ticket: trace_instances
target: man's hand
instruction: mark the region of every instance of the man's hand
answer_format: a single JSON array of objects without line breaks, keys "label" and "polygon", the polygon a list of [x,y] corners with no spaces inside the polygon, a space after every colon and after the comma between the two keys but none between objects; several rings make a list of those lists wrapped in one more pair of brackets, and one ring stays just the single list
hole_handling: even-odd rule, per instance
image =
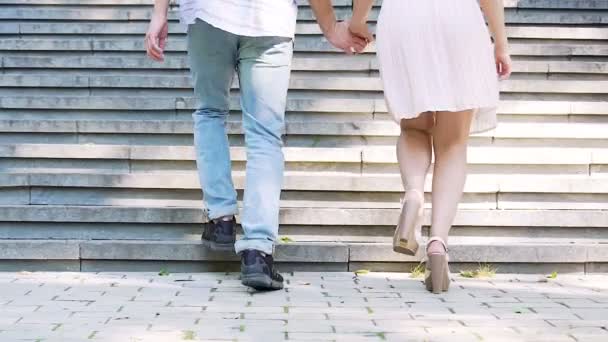
[{"label": "man's hand", "polygon": [[164,61],[164,51],[168,37],[168,25],[167,16],[155,12],[152,17],[145,39],[145,45],[148,57],[156,61],[160,62]]},{"label": "man's hand", "polygon": [[350,32],[349,27],[349,21],[342,21],[334,24],[326,33],[326,37],[331,44],[337,48],[341,49],[349,55],[363,52],[367,45],[367,41],[363,38],[355,35]]}]

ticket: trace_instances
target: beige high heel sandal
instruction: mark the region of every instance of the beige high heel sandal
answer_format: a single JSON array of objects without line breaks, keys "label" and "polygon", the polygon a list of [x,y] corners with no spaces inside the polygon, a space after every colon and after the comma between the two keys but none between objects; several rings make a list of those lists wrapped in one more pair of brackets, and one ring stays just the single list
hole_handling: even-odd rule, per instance
[{"label": "beige high heel sandal", "polygon": [[[405,221],[407,200],[405,195],[404,198],[398,225],[395,231],[393,241],[393,250],[398,253],[409,255],[415,255],[419,247],[419,242],[421,239],[421,232],[424,209],[424,194],[418,190],[408,190],[419,195],[420,207],[418,211],[416,220],[410,226],[406,226]],[[401,233],[405,228],[405,239],[401,237]]]},{"label": "beige high heel sandal", "polygon": [[[427,243],[427,258],[425,280],[426,289],[435,294],[447,291],[449,288],[450,282],[448,261],[449,263],[448,249],[444,240],[439,237],[432,237]],[[438,241],[443,245],[444,253],[428,253],[428,248],[433,241]]]}]

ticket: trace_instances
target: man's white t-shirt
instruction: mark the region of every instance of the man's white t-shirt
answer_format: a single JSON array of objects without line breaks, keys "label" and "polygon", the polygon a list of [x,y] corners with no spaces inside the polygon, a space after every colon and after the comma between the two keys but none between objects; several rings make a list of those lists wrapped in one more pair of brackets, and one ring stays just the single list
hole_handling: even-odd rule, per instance
[{"label": "man's white t-shirt", "polygon": [[181,21],[185,25],[192,24],[198,18],[217,28],[237,35],[254,37],[263,36],[294,37],[297,17],[297,6],[294,0],[179,0]]}]

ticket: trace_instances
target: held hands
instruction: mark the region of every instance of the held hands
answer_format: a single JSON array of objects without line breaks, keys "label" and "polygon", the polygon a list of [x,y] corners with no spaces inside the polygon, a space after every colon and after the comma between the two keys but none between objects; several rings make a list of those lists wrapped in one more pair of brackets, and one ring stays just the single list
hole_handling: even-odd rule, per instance
[{"label": "held hands", "polygon": [[147,51],[148,57],[155,61],[161,62],[164,61],[164,49],[166,45],[168,36],[168,24],[167,17],[154,12],[145,38],[144,45]]},{"label": "held hands", "polygon": [[502,48],[496,47],[495,50],[495,59],[497,72],[499,76],[500,80],[505,80],[509,78],[511,74],[512,70],[512,61],[510,56],[506,48]]},{"label": "held hands", "polygon": [[326,34],[328,41],[337,48],[341,49],[347,54],[351,55],[356,53],[360,53],[364,51],[368,43],[365,38],[354,34],[349,30],[350,25],[350,21],[342,21],[336,23],[330,28]]}]

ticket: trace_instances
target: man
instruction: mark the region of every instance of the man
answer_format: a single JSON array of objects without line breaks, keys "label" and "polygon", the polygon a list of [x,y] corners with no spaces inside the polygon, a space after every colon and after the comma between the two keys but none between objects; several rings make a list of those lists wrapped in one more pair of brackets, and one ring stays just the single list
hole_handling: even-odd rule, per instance
[{"label": "man", "polygon": [[[235,250],[241,257],[242,284],[258,290],[275,290],[283,288],[283,277],[274,269],[272,256],[279,225],[279,204],[284,166],[282,150],[282,135],[298,7],[293,0],[181,0],[180,7],[181,21],[188,26],[187,44],[190,67],[196,95],[199,99],[198,108],[193,114],[197,166],[209,219],[202,236],[204,244],[215,250]],[[244,236],[235,244],[237,197],[231,178],[231,165],[228,140],[225,125],[229,110],[230,87],[236,71],[239,77],[242,120],[247,150],[246,184],[241,219]],[[335,46],[350,54],[362,51],[366,44],[365,40],[354,36],[348,31],[348,23],[336,21],[330,0],[310,0],[326,38]],[[169,0],[155,0],[154,11],[145,40],[148,57],[163,62],[168,33],[167,15]]]}]

